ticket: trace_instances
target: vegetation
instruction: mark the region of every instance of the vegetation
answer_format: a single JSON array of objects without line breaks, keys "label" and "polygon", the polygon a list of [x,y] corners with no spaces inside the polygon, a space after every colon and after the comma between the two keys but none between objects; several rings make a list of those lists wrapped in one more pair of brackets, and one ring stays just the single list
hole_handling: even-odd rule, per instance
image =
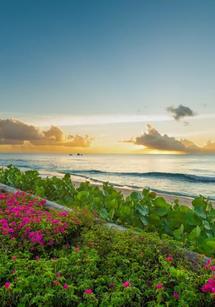
[{"label": "vegetation", "polygon": [[189,261],[186,255],[186,251],[180,247],[176,241],[165,239],[161,240],[156,234],[142,233],[136,233],[132,231],[121,231],[110,229],[102,223],[95,222],[95,216],[89,211],[85,209],[63,212],[47,209],[43,200],[31,197],[23,192],[12,194],[0,194],[0,298],[1,306],[93,306],[205,306],[213,306],[215,289],[214,262],[210,259],[204,264],[204,259],[199,258],[197,262]]},{"label": "vegetation", "polygon": [[157,197],[155,193],[148,190],[143,190],[143,192],[133,192],[126,198],[110,184],[105,184],[100,188],[87,182],[81,183],[79,187],[75,188],[70,179],[70,177],[67,173],[62,179],[56,177],[46,178],[41,178],[38,172],[33,170],[24,172],[13,166],[9,166],[8,168],[0,170],[0,182],[57,202],[66,206],[74,208],[87,208],[93,212],[97,212],[98,216],[107,221],[129,226],[149,232],[158,232],[161,237],[169,236],[176,240],[181,242],[190,249],[210,256],[215,254],[215,210],[210,202],[205,197],[200,196],[193,200],[192,207],[190,208],[177,202],[169,203],[162,197]]}]

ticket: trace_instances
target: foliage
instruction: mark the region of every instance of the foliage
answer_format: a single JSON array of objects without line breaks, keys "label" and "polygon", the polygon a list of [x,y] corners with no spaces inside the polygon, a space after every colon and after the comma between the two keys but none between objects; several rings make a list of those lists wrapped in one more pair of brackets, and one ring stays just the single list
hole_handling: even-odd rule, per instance
[{"label": "foliage", "polygon": [[210,202],[205,197],[200,196],[193,200],[192,207],[186,206],[177,202],[169,203],[162,197],[157,197],[155,193],[145,189],[141,192],[132,192],[128,197],[124,197],[121,192],[115,189],[114,187],[107,183],[101,187],[95,186],[87,182],[81,183],[78,189],[73,185],[68,174],[61,179],[56,177],[46,178],[40,178],[38,171],[30,171],[22,172],[17,168],[10,166],[8,168],[0,170],[0,182],[16,187],[22,190],[31,192],[36,195],[55,201],[72,208],[88,208],[92,212],[96,212],[102,219],[138,229],[150,232],[158,232],[161,237],[169,236],[180,242],[191,249],[209,255],[215,255],[215,210]]},{"label": "foliage", "polygon": [[[44,208],[45,202],[28,196],[24,193],[8,194],[1,194],[0,198],[1,220],[5,226],[0,229],[0,296],[1,306],[89,306],[201,306],[213,306],[213,292],[212,288],[214,277],[213,272],[215,267],[213,262],[210,258],[204,265],[203,259],[199,258],[197,263],[193,264],[188,258],[185,250],[180,247],[177,242],[165,239],[161,240],[157,235],[146,233],[139,234],[132,231],[117,231],[99,223],[95,224],[95,217],[84,209],[75,213],[66,213]],[[36,242],[24,234],[27,227],[43,235],[41,245],[41,238]],[[57,226],[64,226],[68,226],[61,231],[55,231]],[[50,237],[54,243],[49,247]],[[30,222],[22,225],[23,220]],[[14,231],[10,231],[12,226]]]}]

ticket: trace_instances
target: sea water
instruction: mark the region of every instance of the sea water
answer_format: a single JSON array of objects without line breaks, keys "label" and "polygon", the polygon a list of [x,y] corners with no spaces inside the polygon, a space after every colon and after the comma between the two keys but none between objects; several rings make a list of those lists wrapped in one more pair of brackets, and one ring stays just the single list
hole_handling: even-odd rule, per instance
[{"label": "sea water", "polygon": [[7,154],[0,154],[0,165],[5,166],[11,164],[23,169],[35,169],[41,171],[64,173],[69,173],[75,176],[102,182],[109,182],[119,186],[135,188],[139,188],[150,187],[152,190],[181,195],[195,196],[200,194],[215,199],[215,155],[122,155],[109,155],[105,154],[95,155],[87,154],[82,156],[63,154],[21,154],[9,153]]}]

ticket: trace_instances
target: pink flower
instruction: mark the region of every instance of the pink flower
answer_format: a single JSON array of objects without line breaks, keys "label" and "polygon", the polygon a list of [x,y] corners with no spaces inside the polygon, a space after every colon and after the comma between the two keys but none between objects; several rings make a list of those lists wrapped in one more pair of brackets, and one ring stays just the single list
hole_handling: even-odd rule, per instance
[{"label": "pink flower", "polygon": [[59,215],[59,216],[63,216],[64,217],[68,216],[69,213],[66,211],[62,211],[64,212],[60,212]]},{"label": "pink flower", "polygon": [[207,282],[201,287],[201,291],[204,292],[215,293],[215,279],[211,278],[209,278]]},{"label": "pink flower", "polygon": [[201,291],[204,292],[210,292],[210,288],[211,288],[209,284],[205,284],[201,287]]},{"label": "pink flower", "polygon": [[178,292],[176,291],[173,292],[173,297],[177,300],[179,300],[180,297]]},{"label": "pink flower", "polygon": [[215,271],[215,265],[211,266],[210,265],[210,270],[213,271]]},{"label": "pink flower", "polygon": [[66,282],[63,286],[64,289],[68,289],[69,287],[67,283]]},{"label": "pink flower", "polygon": [[172,262],[173,261],[173,257],[170,255],[168,256],[164,259],[168,262]]},{"label": "pink flower", "polygon": [[0,196],[0,200],[6,199],[6,194],[1,193]]},{"label": "pink flower", "polygon": [[4,285],[4,286],[6,289],[10,288],[11,284],[8,280]]},{"label": "pink flower", "polygon": [[93,290],[91,289],[87,289],[83,292],[86,294],[93,294]]},{"label": "pink flower", "polygon": [[46,200],[44,199],[42,199],[39,204],[42,206],[46,204]]},{"label": "pink flower", "polygon": [[163,289],[163,284],[162,283],[158,283],[155,287],[157,289]]},{"label": "pink flower", "polygon": [[129,281],[126,281],[122,283],[123,287],[126,288],[130,286],[131,285]]},{"label": "pink flower", "polygon": [[16,256],[12,256],[12,260],[15,261],[16,261],[17,257],[16,259]]},{"label": "pink flower", "polygon": [[212,259],[211,261],[210,257],[205,264],[204,267],[204,268],[208,270],[211,264]]},{"label": "pink flower", "polygon": [[42,231],[31,231],[29,234],[29,239],[30,239],[32,243],[37,243],[41,245],[43,245],[44,241],[43,243],[43,236],[41,232]]}]

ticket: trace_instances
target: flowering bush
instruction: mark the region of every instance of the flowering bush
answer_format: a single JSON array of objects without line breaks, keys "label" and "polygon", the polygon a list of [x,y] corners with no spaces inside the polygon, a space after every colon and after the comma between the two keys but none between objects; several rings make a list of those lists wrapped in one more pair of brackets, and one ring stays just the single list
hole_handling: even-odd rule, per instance
[{"label": "flowering bush", "polygon": [[47,210],[44,206],[46,201],[31,197],[23,192],[18,192],[14,194],[0,194],[0,236],[2,241],[12,241],[14,246],[21,248],[28,248],[34,252],[65,243],[71,243],[72,234],[76,232],[81,224],[81,221],[71,213],[53,210]]},{"label": "flowering bush", "polygon": [[201,257],[196,264],[188,260],[185,252],[175,241],[161,240],[155,235],[146,233],[120,232],[109,228],[95,221],[94,217],[85,209],[72,213],[49,210],[45,208],[45,201],[33,198],[21,192],[13,194],[0,194],[0,298],[1,306],[80,306],[160,306],[164,305],[173,306],[213,306],[214,284],[213,271],[214,261],[210,259],[201,265]]},{"label": "flowering bush", "polygon": [[[146,188],[141,192],[132,192],[129,196],[125,197],[110,184],[106,183],[101,187],[96,186],[87,182],[82,183],[77,188],[72,184],[69,173],[62,178],[52,177],[42,178],[38,172],[34,170],[23,172],[11,165],[9,167],[0,169],[0,182],[16,187],[24,191],[32,192],[34,194],[73,208],[87,208],[93,212],[96,211],[98,215],[102,219],[120,224],[137,228],[149,232],[158,232],[160,236],[167,235],[184,244],[188,248],[210,256],[215,256],[215,222],[214,224],[215,209],[210,201],[206,198],[202,196],[196,197],[192,202],[192,206],[188,207],[176,201],[172,203],[167,202],[164,198],[158,196]],[[32,240],[43,242],[40,233],[32,234]]]}]

